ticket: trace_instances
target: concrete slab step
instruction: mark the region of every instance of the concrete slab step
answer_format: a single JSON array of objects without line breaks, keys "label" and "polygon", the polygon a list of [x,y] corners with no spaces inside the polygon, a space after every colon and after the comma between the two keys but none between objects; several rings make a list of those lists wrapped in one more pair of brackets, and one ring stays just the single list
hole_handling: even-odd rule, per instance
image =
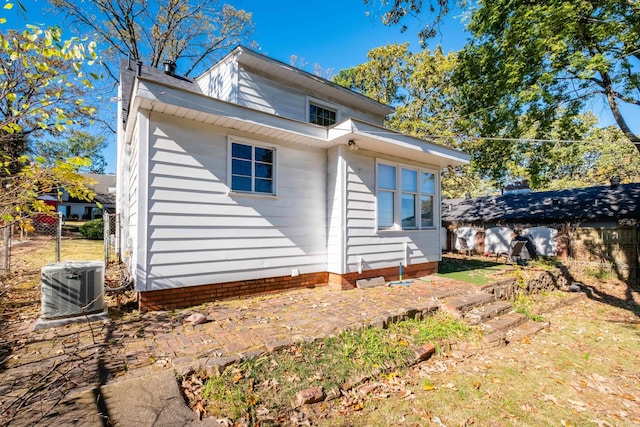
[{"label": "concrete slab step", "polygon": [[510,302],[504,301],[498,301],[483,306],[471,308],[471,310],[464,314],[464,318],[469,324],[476,325],[506,313],[511,310],[512,306]]},{"label": "concrete slab step", "polygon": [[445,300],[441,307],[442,310],[451,314],[457,318],[462,318],[463,314],[476,307],[492,303],[496,300],[493,295],[483,292],[474,292],[455,296]]}]

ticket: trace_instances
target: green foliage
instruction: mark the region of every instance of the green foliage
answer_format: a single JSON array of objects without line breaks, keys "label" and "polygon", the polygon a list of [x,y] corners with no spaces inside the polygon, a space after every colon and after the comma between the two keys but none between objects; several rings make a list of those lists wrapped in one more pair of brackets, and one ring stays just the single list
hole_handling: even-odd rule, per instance
[{"label": "green foliage", "polygon": [[[410,52],[408,43],[382,46],[371,50],[368,54],[368,61],[355,67],[340,71],[334,78],[334,82],[363,94],[380,102],[394,106],[397,110],[388,120],[386,126],[394,130],[454,148],[466,149],[464,141],[458,137],[463,130],[459,125],[462,121],[456,107],[457,90],[452,84],[451,79],[457,63],[456,55],[452,53],[445,54],[439,46],[432,51],[426,50],[416,53]],[[449,168],[443,175],[443,193],[448,197],[461,197],[468,191],[480,194],[486,189],[478,174],[471,167]]]},{"label": "green foliage", "polygon": [[615,279],[616,275],[613,267],[609,264],[601,264],[597,266],[588,266],[583,268],[583,274],[588,277],[594,278],[600,281],[605,281]]},{"label": "green foliage", "polygon": [[524,315],[528,319],[532,320],[536,322],[544,322],[544,317],[538,314],[533,311],[535,305],[531,297],[527,296],[520,292],[515,298],[513,302],[513,308],[515,312]]},{"label": "green foliage", "polygon": [[[0,139],[3,147],[12,140],[10,135],[36,135],[43,132],[60,133],[72,125],[81,123],[95,112],[95,108],[84,104],[82,97],[87,88],[91,88],[93,79],[84,68],[96,61],[95,42],[84,44],[82,40],[75,38],[63,41],[61,28],[55,27],[43,28],[29,24],[23,32],[3,29],[0,23],[0,103],[3,107],[0,111]],[[4,149],[5,153],[11,150]]]},{"label": "green foliage", "polygon": [[[407,97],[395,99],[398,113],[391,119],[390,127],[422,137],[437,136],[436,142],[458,147],[472,154],[471,168],[446,171],[443,177],[443,193],[448,197],[460,197],[464,191],[480,196],[513,182],[527,180],[533,189],[566,188],[604,184],[614,175],[620,176],[623,182],[638,181],[638,153],[632,149],[640,150],[640,138],[627,124],[640,106],[640,44],[640,3],[632,1],[604,0],[555,0],[540,2],[504,0],[471,2],[402,0],[392,2],[364,0],[371,10],[380,12],[386,25],[402,24],[410,17],[418,17],[428,23],[419,34],[422,42],[436,34],[435,27],[454,2],[469,12],[471,37],[464,49],[449,61],[438,59],[437,48],[433,55],[434,62],[421,58],[421,67],[410,68],[410,53],[403,58],[413,82],[398,73],[405,81],[397,85],[396,92]],[[580,114],[596,100],[609,107],[617,126],[598,131],[592,117]],[[376,87],[376,80],[347,86],[371,95],[367,88]],[[360,65],[341,76],[356,80]],[[617,174],[613,161],[618,155],[621,169]],[[426,96],[411,96],[419,86]],[[368,61],[372,68],[383,62]],[[422,118],[411,111],[421,111]],[[482,186],[480,177],[488,184]]]},{"label": "green foliage", "polygon": [[[401,32],[405,32],[408,28],[405,23],[407,18],[414,18],[423,15],[429,15],[426,21],[420,20],[421,23],[424,22],[423,27],[418,34],[421,45],[424,47],[428,39],[435,37],[438,32],[439,25],[449,10],[449,0],[396,0],[392,2],[385,0],[364,0],[364,5],[369,5],[379,10],[381,21],[386,25],[401,25]],[[461,0],[460,3],[465,3]]]},{"label": "green foliage", "polygon": [[84,237],[91,240],[102,240],[104,237],[104,222],[102,218],[98,218],[87,222],[83,224],[79,227],[80,234]]},{"label": "green foliage", "polygon": [[28,139],[48,135],[58,136],[73,126],[88,123],[96,109],[83,102],[83,96],[98,76],[87,70],[97,59],[94,42],[87,43],[77,38],[63,40],[61,28],[28,25],[24,31],[6,30],[6,20],[2,15],[12,8],[13,3],[5,1],[5,6],[0,13],[0,180],[3,190],[0,194],[0,218],[10,221],[26,213],[47,211],[47,207],[37,198],[43,194],[59,194],[64,187],[73,197],[89,199],[93,197],[93,192],[86,187],[85,179],[75,172],[81,168],[89,166],[90,160],[74,157],[61,161],[46,160],[43,156],[28,157]]},{"label": "green foliage", "polygon": [[[640,86],[637,64],[640,59],[638,41],[640,37],[640,3],[611,0],[556,0],[532,3],[526,0],[479,1],[479,7],[474,10],[468,28],[474,36],[460,54],[460,65],[455,74],[455,84],[463,92],[463,113],[478,131],[478,136],[488,136],[548,138],[551,131],[560,139],[572,139],[576,135],[573,120],[589,102],[598,99],[605,102],[611,110],[618,126],[629,140],[640,144],[640,138],[630,130],[621,109],[621,105],[640,105],[638,90]],[[488,148],[482,151],[485,163],[496,161],[501,167],[507,160],[520,161],[511,141],[484,142]],[[546,145],[540,147],[540,158],[544,158],[548,149]],[[499,168],[492,171],[494,178]],[[536,159],[529,159],[533,166]]]},{"label": "green foliage", "polygon": [[87,159],[86,164],[80,165],[76,171],[101,174],[105,172],[106,163],[103,152],[108,144],[104,135],[95,136],[83,131],[71,131],[67,137],[56,140],[37,140],[34,144],[33,151],[43,158],[46,166],[53,166],[56,161],[63,161],[73,158]]},{"label": "green foliage", "polygon": [[208,412],[215,416],[253,417],[257,404],[278,412],[285,411],[297,392],[310,386],[321,386],[325,391],[335,390],[347,383],[363,376],[380,375],[390,372],[390,376],[395,375],[394,370],[405,366],[414,356],[413,347],[426,343],[438,344],[443,340],[453,341],[467,338],[473,332],[468,326],[443,314],[439,314],[422,320],[407,320],[392,324],[387,329],[373,328],[343,332],[335,336],[309,343],[294,345],[265,356],[229,366],[220,375],[211,377],[206,381],[203,396],[208,402]]}]

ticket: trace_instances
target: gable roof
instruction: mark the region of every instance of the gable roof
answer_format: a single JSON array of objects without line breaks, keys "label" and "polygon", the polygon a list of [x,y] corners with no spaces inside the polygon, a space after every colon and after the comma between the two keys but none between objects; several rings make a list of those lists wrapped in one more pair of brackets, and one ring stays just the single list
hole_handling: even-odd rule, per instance
[{"label": "gable roof", "polygon": [[442,219],[444,223],[479,223],[510,222],[531,223],[572,222],[629,219],[640,219],[640,183],[612,186],[602,186],[565,190],[511,194],[463,199],[451,199],[442,201]]},{"label": "gable roof", "polygon": [[195,79],[196,81],[224,63],[232,60],[252,70],[276,80],[284,81],[288,85],[297,86],[315,92],[324,94],[333,99],[342,105],[348,105],[383,116],[391,114],[396,110],[392,107],[316,75],[310,73],[262,54],[243,46],[238,46],[225,57],[200,76]]},{"label": "gable roof", "polygon": [[[194,80],[165,74],[162,70],[138,64],[132,61],[121,60],[121,98],[124,129],[123,140],[126,144],[131,141],[135,120],[127,121],[129,109],[135,110],[141,108],[224,127],[230,129],[326,149],[338,145],[347,145],[350,139],[354,139],[363,148],[424,162],[442,167],[468,164],[470,159],[466,153],[417,138],[406,135],[353,119],[348,119],[329,128],[268,113],[205,95]],[[356,99],[361,99],[391,111],[387,106],[323,79],[306,73],[307,83],[314,81],[333,87],[336,91],[345,92]],[[304,72],[253,52],[244,57],[258,58],[264,65],[271,61],[273,66],[282,67],[293,73]]]}]

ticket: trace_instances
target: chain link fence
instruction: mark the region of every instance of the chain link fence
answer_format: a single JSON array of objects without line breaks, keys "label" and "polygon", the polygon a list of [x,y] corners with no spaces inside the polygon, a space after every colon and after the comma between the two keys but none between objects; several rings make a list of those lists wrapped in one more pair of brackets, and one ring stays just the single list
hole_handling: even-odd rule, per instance
[{"label": "chain link fence", "polygon": [[119,215],[115,213],[106,213],[103,215],[104,225],[104,243],[105,265],[116,264],[120,264],[120,256],[118,251],[120,239]]},{"label": "chain link fence", "polygon": [[[36,213],[11,222],[0,223],[0,273],[5,273],[11,270],[12,265],[11,260],[12,248],[35,239],[55,239],[55,248],[51,258],[47,257],[51,262],[60,262],[64,220],[60,213]],[[119,264],[121,260],[118,249],[120,238],[119,215],[115,213],[105,213],[103,217],[104,223],[104,260],[106,266]]]},{"label": "chain link fence", "polygon": [[63,222],[61,213],[35,213],[30,215],[26,215],[14,221],[0,224],[0,272],[7,272],[11,270],[11,256],[12,248],[18,245],[26,242],[35,237],[49,237],[55,240],[55,261],[59,262],[60,258],[62,235],[62,224]]}]

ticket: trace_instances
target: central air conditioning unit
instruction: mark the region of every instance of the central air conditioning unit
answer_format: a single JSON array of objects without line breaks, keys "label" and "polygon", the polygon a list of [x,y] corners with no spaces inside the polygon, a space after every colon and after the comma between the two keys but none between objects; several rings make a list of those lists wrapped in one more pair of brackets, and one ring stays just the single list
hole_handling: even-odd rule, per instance
[{"label": "central air conditioning unit", "polygon": [[45,265],[41,272],[41,315],[35,325],[35,329],[59,326],[70,323],[103,319],[107,319],[107,307],[104,300],[104,288],[105,266],[103,262],[97,261],[72,261]]}]

